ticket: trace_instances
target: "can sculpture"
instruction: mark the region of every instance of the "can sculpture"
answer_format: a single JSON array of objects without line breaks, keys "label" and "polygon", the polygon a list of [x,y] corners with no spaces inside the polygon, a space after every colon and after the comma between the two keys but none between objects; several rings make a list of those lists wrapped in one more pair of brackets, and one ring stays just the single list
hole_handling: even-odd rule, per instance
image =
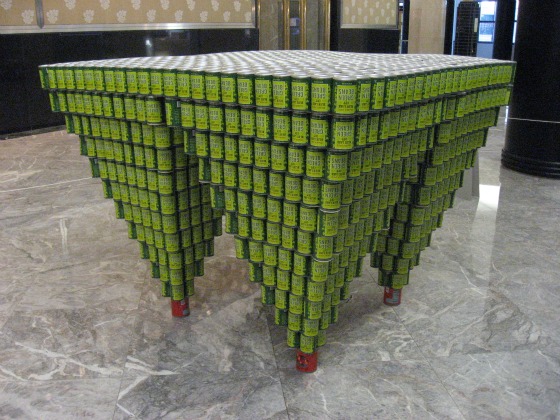
[{"label": "can sculpture", "polygon": [[362,54],[320,51],[261,51],[177,57],[156,57],[78,62],[40,66],[41,84],[48,91],[53,111],[64,113],[68,132],[79,135],[82,154],[89,157],[93,177],[101,177],[105,197],[114,199],[116,217],[127,220],[129,237],[138,241],[142,258],[150,259],[153,277],[160,279],[162,296],[170,297],[173,316],[189,315],[188,297],[194,294],[194,278],[204,274],[204,258],[214,254],[213,238],[222,234],[222,219],[225,215],[225,232],[235,235],[236,257],[248,260],[250,281],[261,283],[262,303],[275,306],[275,323],[287,327],[287,345],[297,349],[296,368],[307,373],[317,369],[317,349],[326,343],[326,329],[338,320],[339,304],[349,298],[349,283],[361,273],[363,258],[370,252],[372,266],[379,268],[378,283],[385,287],[384,304],[399,305],[411,269],[418,264],[421,251],[430,245],[431,233],[442,224],[443,212],[453,205],[455,191],[462,185],[464,171],[474,165],[477,149],[485,145],[488,128],[496,124],[500,106],[508,105],[515,67],[513,62],[459,56]]}]

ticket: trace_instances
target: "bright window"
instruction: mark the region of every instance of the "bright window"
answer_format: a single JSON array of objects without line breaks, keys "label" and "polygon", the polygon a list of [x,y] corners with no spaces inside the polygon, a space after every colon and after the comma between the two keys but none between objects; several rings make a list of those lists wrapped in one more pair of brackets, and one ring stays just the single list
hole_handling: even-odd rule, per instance
[{"label": "bright window", "polygon": [[496,1],[480,1],[481,12],[480,15],[479,33],[478,40],[480,42],[486,42],[490,43],[493,42],[494,35],[495,19],[496,5]]}]

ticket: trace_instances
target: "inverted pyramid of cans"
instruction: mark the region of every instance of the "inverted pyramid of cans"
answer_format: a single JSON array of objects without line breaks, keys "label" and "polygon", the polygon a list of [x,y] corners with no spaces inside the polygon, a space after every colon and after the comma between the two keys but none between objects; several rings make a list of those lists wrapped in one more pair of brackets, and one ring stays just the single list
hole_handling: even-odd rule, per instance
[{"label": "inverted pyramid of cans", "polygon": [[163,293],[175,299],[193,293],[193,277],[203,274],[203,256],[213,255],[213,236],[221,234],[221,216],[225,212],[225,231],[235,235],[236,257],[250,260],[250,280],[261,283],[262,303],[274,305],[276,324],[287,326],[287,344],[309,354],[325,343],[327,327],[338,319],[338,303],[349,298],[349,283],[361,273],[363,258],[371,252],[371,265],[379,268],[379,284],[397,291],[407,284],[410,270],[419,262],[420,251],[430,244],[431,232],[442,223],[443,212],[453,205],[454,192],[461,186],[464,170],[474,165],[477,149],[485,144],[488,128],[496,123],[500,106],[508,104],[515,63],[460,56],[359,54],[321,51],[268,51],[227,53],[182,57],[159,57],[72,63],[40,67],[43,85],[49,92],[53,109],[66,112],[68,131],[80,134],[84,153],[91,157],[93,172],[100,171],[106,195],[114,197],[118,216],[129,220],[129,234],[139,239],[143,256],[151,259],[154,276],[162,279]]}]

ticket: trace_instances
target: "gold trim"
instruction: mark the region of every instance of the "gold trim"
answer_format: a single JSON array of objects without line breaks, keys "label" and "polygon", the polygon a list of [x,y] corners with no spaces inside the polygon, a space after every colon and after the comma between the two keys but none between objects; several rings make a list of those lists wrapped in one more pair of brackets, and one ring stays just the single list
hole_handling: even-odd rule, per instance
[{"label": "gold trim", "polygon": [[323,41],[324,39],[324,50],[330,50],[330,42],[331,20],[331,5],[330,0],[323,0],[324,28]]},{"label": "gold trim", "polygon": [[289,51],[290,47],[290,0],[283,0],[283,27],[284,49]]},{"label": "gold trim", "polygon": [[307,48],[307,0],[300,0],[300,28],[301,34],[300,41],[301,39],[300,46],[300,50],[306,50]]}]

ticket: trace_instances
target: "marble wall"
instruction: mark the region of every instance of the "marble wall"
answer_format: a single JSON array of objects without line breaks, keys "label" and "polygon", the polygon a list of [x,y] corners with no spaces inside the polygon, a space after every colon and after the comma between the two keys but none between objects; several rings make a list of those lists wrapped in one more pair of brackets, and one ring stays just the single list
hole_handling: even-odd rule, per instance
[{"label": "marble wall", "polygon": [[409,29],[409,53],[434,53],[439,54],[443,53],[445,30],[445,22],[446,0],[411,0],[411,5]]},{"label": "marble wall", "polygon": [[259,17],[259,50],[272,50],[283,49],[282,16],[282,0],[260,0]]}]

